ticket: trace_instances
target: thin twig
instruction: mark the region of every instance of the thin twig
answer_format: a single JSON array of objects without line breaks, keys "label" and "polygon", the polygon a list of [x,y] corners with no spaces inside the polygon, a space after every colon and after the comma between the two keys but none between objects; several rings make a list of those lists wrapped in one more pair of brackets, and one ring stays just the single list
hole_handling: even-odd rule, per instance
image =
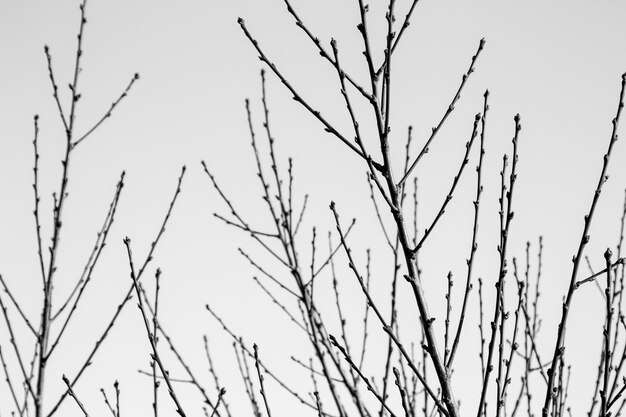
[{"label": "thin twig", "polygon": [[[160,287],[160,283],[161,269],[157,268],[155,275],[155,285],[154,308],[152,312],[152,333],[154,336],[154,343],[156,347],[159,339],[157,334],[158,326],[158,307]],[[154,360],[152,360],[151,365],[153,376],[153,407],[154,417],[158,417],[158,394],[159,382],[157,379],[156,364]]]},{"label": "thin twig", "polygon": [[407,394],[406,389],[403,388],[400,383],[400,377],[398,369],[394,367],[393,370],[394,375],[395,379],[395,383],[397,387],[401,397],[401,402],[405,413],[405,417],[410,417],[410,409],[408,404],[407,403]]},{"label": "thin twig", "polygon": [[603,333],[604,337],[604,375],[603,388],[600,392],[601,402],[601,417],[608,417],[609,400],[610,401],[608,390],[611,368],[611,360],[613,353],[611,349],[611,336],[613,317],[613,297],[612,278],[611,274],[612,266],[611,260],[612,252],[608,247],[604,254],[606,269],[605,306],[606,306],[605,321],[605,325]]},{"label": "thin twig", "polygon": [[169,394],[177,408],[176,411],[181,417],[186,417],[181,405],[176,395],[171,382],[169,379],[169,374],[162,362],[158,353],[156,344],[155,335],[151,332],[149,323],[143,303],[143,299],[135,273],[134,264],[132,258],[132,254],[130,246],[130,240],[127,236],[124,240],[127,252],[130,268],[130,274],[138,300],[138,306],[142,315],[149,342],[152,349],[152,359],[157,363],[168,388]]},{"label": "thin twig", "polygon": [[264,378],[261,371],[261,367],[259,366],[258,347],[255,343],[253,347],[254,352],[255,364],[257,370],[257,374],[259,379],[260,388],[260,392],[264,402],[265,407],[268,417],[271,417],[271,414],[264,386]]},{"label": "thin twig", "polygon": [[322,116],[320,112],[311,107],[306,100],[305,101],[292,86],[290,82],[286,79],[276,66],[264,53],[255,39],[248,30],[243,19],[238,17],[238,22],[244,33],[257,51],[259,55],[260,60],[267,64],[274,73],[291,93],[294,99],[299,103],[316,118],[321,122],[327,132],[331,133],[358,155],[367,160],[367,157],[357,147],[337,130]]},{"label": "thin twig", "polygon": [[466,150],[458,171],[454,178],[451,186],[437,214],[431,223],[430,227],[426,228],[420,240],[412,251],[415,253],[419,252],[419,251],[445,212],[447,205],[452,199],[454,192],[463,173],[465,167],[469,161],[469,154],[477,134],[478,125],[481,119],[481,115],[479,112],[475,117],[472,132],[469,141],[465,144]]},{"label": "thin twig", "polygon": [[369,391],[373,393],[373,394],[385,409],[389,412],[392,417],[396,417],[392,410],[388,407],[384,398],[378,393],[369,380],[362,372],[353,361],[348,353],[345,348],[340,345],[333,335],[329,335],[332,344],[340,350],[344,357],[351,367],[359,376],[363,380],[367,387]]},{"label": "thin twig", "polygon": [[104,115],[85,133],[81,136],[77,140],[73,142],[72,147],[74,148],[84,140],[96,130],[107,119],[111,116],[113,111],[120,102],[127,96],[135,82],[140,78],[138,73],[135,73],[127,86],[118,98],[112,103],[110,107]]},{"label": "thin twig", "polygon": [[[507,266],[506,255],[508,239],[510,236],[510,225],[514,215],[512,207],[514,187],[517,173],[516,169],[518,160],[517,149],[518,136],[521,129],[519,113],[514,117],[515,127],[514,137],[512,141],[513,145],[513,160],[509,183],[508,191],[504,194],[504,189],[505,185],[504,181],[505,169],[507,161],[506,154],[503,160],[503,167],[501,172],[502,180],[501,211],[500,215],[501,219],[500,242],[498,246],[499,258],[499,265],[498,280],[496,284],[496,304],[494,310],[494,317],[491,323],[491,335],[489,343],[482,388],[477,413],[477,417],[483,417],[483,411],[486,407],[486,400],[487,390],[489,383],[489,377],[493,368],[492,363],[495,344],[497,323],[500,318],[500,314],[504,314],[502,304],[503,298],[505,277],[507,272]],[[506,207],[506,214],[504,211],[504,201],[505,195],[507,200]]]},{"label": "thin twig", "polygon": [[85,417],[88,417],[89,415],[85,409],[85,408],[74,392],[70,383],[69,379],[64,375],[63,374],[62,378],[67,387],[69,394],[74,400],[83,413]]},{"label": "thin twig", "polygon": [[[296,21],[296,25],[305,32],[305,33],[314,44],[315,44],[319,51],[321,56],[328,60],[335,68],[337,65],[330,54],[324,49],[318,37],[314,36],[313,34],[302,21],[296,13],[294,8],[290,5],[289,0],[284,0],[287,7],[289,13],[293,16]],[[361,85],[356,82],[353,78],[346,74],[345,76],[348,80],[365,98],[369,100],[371,98],[371,94],[367,93]]]},{"label": "thin twig", "polygon": [[400,187],[408,178],[417,165],[420,160],[429,150],[430,145],[448,117],[454,109],[456,103],[459,99],[462,91],[468,79],[473,72],[475,63],[485,44],[485,40],[484,38],[480,40],[478,48],[476,52],[473,56],[469,67],[466,73],[462,76],[462,80],[452,100],[448,106],[443,116],[436,127],[433,128],[429,138],[418,155],[411,164],[407,171],[398,183]]},{"label": "thin twig", "polygon": [[38,138],[39,128],[38,124],[39,116],[35,115],[33,120],[34,124],[34,134],[33,145],[34,155],[33,178],[34,176],[33,184],[33,188],[35,201],[33,215],[34,213],[35,222],[37,245],[39,266],[43,285],[45,285],[46,280],[46,276],[44,263],[45,263],[43,254],[42,245],[41,229],[39,208],[40,198],[38,176],[39,178],[39,165]]},{"label": "thin twig", "polygon": [[75,312],[87,286],[91,280],[92,275],[96,265],[105,246],[109,231],[114,222],[116,210],[124,183],[125,172],[122,172],[120,179],[117,183],[115,193],[102,227],[97,234],[96,242],[82,273],[76,285],[64,304],[58,311],[56,315],[52,314],[50,320],[54,320],[63,310],[68,305],[76,291],[76,295],[68,314],[50,348],[45,359],[48,359],[59,343],[67,327]]},{"label": "thin twig", "polygon": [[17,397],[12,383],[9,374],[4,357],[2,353],[1,345],[0,347],[0,362],[1,362],[5,377],[5,382],[6,382],[10,392],[15,404],[16,409],[20,416],[23,416],[23,411],[20,405],[19,401]]},{"label": "thin twig", "polygon": [[[563,354],[564,348],[564,340],[569,310],[575,289],[578,272],[583,255],[584,250],[590,238],[589,234],[593,216],[601,194],[603,186],[608,178],[607,174],[610,158],[614,145],[617,140],[617,131],[622,110],[624,106],[624,97],[626,85],[626,73],[622,75],[621,89],[615,117],[612,120],[612,131],[607,151],[603,158],[603,163],[601,171],[588,214],[585,216],[582,234],[576,255],[573,258],[573,266],[568,291],[562,306],[562,314],[557,333],[550,369],[554,371],[559,357]],[[544,404],[542,410],[542,417],[547,417],[553,397],[552,396],[552,391],[554,384],[554,372],[549,372]]]},{"label": "thin twig", "polygon": [[350,269],[353,271],[367,300],[370,307],[377,317],[382,325],[383,329],[394,342],[406,360],[409,365],[420,381],[439,409],[444,415],[448,416],[448,411],[442,402],[438,398],[434,391],[429,386],[427,382],[415,365],[413,361],[404,348],[398,338],[389,327],[385,320],[373,301],[369,292],[365,286],[363,279],[357,270],[352,258],[351,251],[347,245],[339,222],[339,218],[333,201],[330,206],[334,216],[336,224],[345,252],[348,257]]},{"label": "thin twig", "polygon": [[[604,269],[596,273],[594,273],[590,276],[584,279],[577,281],[576,281],[574,289],[578,289],[581,285],[586,283],[592,281],[596,280],[596,278],[609,272],[607,268]],[[612,270],[625,263],[626,259],[624,258],[619,258],[619,259],[610,265],[609,269]]]},{"label": "thin twig", "polygon": [[[124,297],[117,307],[111,319],[101,334],[100,338],[96,342],[94,346],[76,374],[71,381],[71,386],[74,386],[91,363],[95,355],[113,327],[125,306],[132,297],[134,289],[134,284],[131,284]],[[186,170],[185,166],[183,166],[178,180],[176,189],[173,196],[166,213],[155,238],[150,245],[150,249],[141,268],[135,277],[139,281],[145,269],[152,259],[157,246],[165,231],[168,222],[178,197],[181,191],[181,186]],[[59,398],[46,417],[50,417],[55,413],[66,398],[69,392],[65,391]]]},{"label": "thin twig", "polygon": [[480,199],[483,191],[482,178],[482,173],[483,159],[485,152],[485,130],[487,113],[489,109],[488,102],[489,91],[485,90],[484,97],[483,111],[481,119],[480,149],[479,154],[479,161],[476,170],[477,174],[476,193],[475,199],[473,203],[474,209],[474,215],[472,235],[472,240],[469,257],[467,260],[467,276],[463,300],[457,329],[452,347],[446,367],[450,369],[453,363],[456,351],[460,341],[470,291],[472,290],[472,283],[471,281],[475,256],[478,246],[477,242]]}]

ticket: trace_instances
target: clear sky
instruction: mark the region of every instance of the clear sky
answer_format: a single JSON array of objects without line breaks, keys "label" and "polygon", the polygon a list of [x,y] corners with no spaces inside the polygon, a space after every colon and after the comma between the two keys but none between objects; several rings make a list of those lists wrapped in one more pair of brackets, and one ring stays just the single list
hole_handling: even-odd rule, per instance
[{"label": "clear sky", "polygon": [[[63,391],[62,373],[72,374],[131,285],[123,238],[130,236],[137,259],[144,257],[165,213],[182,166],[188,166],[179,201],[149,269],[162,268],[161,322],[209,388],[201,336],[207,333],[231,407],[241,415],[249,412],[229,338],[203,308],[209,302],[250,345],[256,341],[265,360],[304,394],[312,390],[309,374],[289,359],[293,355],[306,362],[311,353],[304,337],[259,289],[251,277],[258,273],[236,252],[240,246],[287,282],[290,276],[245,234],[220,222],[212,213],[229,214],[199,163],[204,159],[238,208],[262,230],[270,227],[256,174],[244,104],[249,97],[258,139],[263,140],[259,59],[237,23],[238,16],[297,90],[342,131],[350,132],[351,125],[340,95],[336,74],[296,25],[281,0],[89,1],[76,128],[82,133],[98,120],[137,72],[142,76],[111,117],[77,149],[72,163],[56,286],[59,301],[69,293],[88,256],[122,170],[127,176],[114,226],[96,272],[49,373],[49,403]],[[484,175],[485,179],[476,274],[484,279],[490,293],[497,273],[498,194],[501,154],[510,153],[514,114],[521,114],[520,159],[509,255],[523,259],[527,240],[536,254],[538,236],[543,235],[545,245],[541,313],[545,314],[539,340],[543,357],[549,357],[571,266],[608,143],[626,61],[626,4],[619,2],[513,2],[421,0],[395,56],[392,89],[392,157],[400,171],[407,129],[412,124],[416,151],[444,113],[482,37],[486,45],[454,111],[419,168],[421,230],[436,213],[458,167],[485,89],[491,90]],[[52,94],[43,46],[49,45],[62,98],[66,103],[74,60],[79,14],[78,1],[1,1],[0,12],[0,271],[33,322],[39,321],[41,293],[33,216],[33,114],[40,114],[40,185],[44,243],[50,240],[52,195],[58,189],[65,138]],[[317,226],[320,253],[326,253],[326,234],[335,228],[328,204],[334,199],[344,220],[358,218],[351,238],[360,267],[364,269],[365,249],[372,248],[376,295],[388,309],[390,256],[369,198],[364,163],[312,118],[268,70],[267,79],[268,105],[281,168],[285,173],[287,157],[293,157],[297,205],[309,193],[308,211],[299,236],[305,266],[310,262],[311,227]],[[136,371],[147,368],[150,350],[139,313],[132,300],[76,390],[94,416],[108,413],[98,391],[119,378],[126,415],[148,415],[151,402],[151,380]],[[476,160],[475,149],[456,195],[422,256],[427,296],[443,335],[445,275],[450,269],[458,278],[454,306],[457,315],[470,237]],[[587,410],[602,337],[603,301],[596,288],[589,284],[577,293],[568,327],[567,358],[572,365],[571,404],[576,416]],[[336,38],[345,68],[366,85],[367,69],[358,32],[358,2],[345,0],[292,1],[295,9],[328,50],[330,38]],[[595,269],[601,269],[604,249],[617,245],[626,178],[626,145],[618,141],[586,253]],[[479,373],[476,295],[473,291],[462,357],[453,378],[464,412],[474,414]],[[336,258],[347,309],[359,314],[364,303],[342,253]],[[384,37],[384,8],[373,1],[370,17],[373,53],[380,63]],[[371,324],[370,374],[379,375],[383,360],[381,326]],[[268,386],[277,416],[304,412],[274,384]],[[411,332],[416,309],[408,296],[402,299],[401,319],[408,340],[418,340]],[[190,416],[200,414],[201,398],[185,383],[179,386]],[[320,302],[334,318],[330,275],[320,277]],[[7,387],[0,384],[0,415],[10,415]],[[369,108],[363,102],[357,107],[365,130],[372,128]],[[11,362],[7,330],[0,322],[0,347]],[[164,344],[161,348],[174,376],[184,375]],[[165,389],[161,389],[162,416],[175,415]],[[60,412],[65,416],[81,415],[73,403],[67,401]],[[360,337],[360,318],[347,321],[356,341]],[[397,0],[398,26],[411,2]],[[32,343],[32,336],[22,327],[18,334],[21,347]],[[537,378],[537,398],[543,397],[543,382]]]}]

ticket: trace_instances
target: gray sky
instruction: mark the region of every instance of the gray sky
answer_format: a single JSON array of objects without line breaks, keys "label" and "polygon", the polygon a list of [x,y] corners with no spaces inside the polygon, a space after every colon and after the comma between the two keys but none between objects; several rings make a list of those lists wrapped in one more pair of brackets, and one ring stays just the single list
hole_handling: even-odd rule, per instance
[{"label": "gray sky", "polygon": [[[204,381],[209,382],[202,350],[202,334],[208,334],[233,409],[248,412],[229,338],[203,309],[208,301],[248,343],[257,342],[265,359],[304,394],[312,390],[308,373],[289,361],[292,354],[306,361],[310,354],[304,337],[272,304],[250,278],[256,273],[236,251],[241,246],[286,280],[290,277],[244,234],[214,219],[212,212],[229,213],[200,167],[204,159],[237,206],[262,229],[268,226],[249,141],[244,100],[250,98],[257,135],[262,138],[259,70],[263,67],[235,20],[240,15],[266,52],[307,100],[350,137],[350,126],[334,71],[319,55],[278,0],[200,1],[113,1],[88,3],[78,131],[87,130],[118,96],[136,71],[142,77],[111,118],[78,149],[73,162],[56,285],[60,295],[68,292],[87,257],[122,170],[126,170],[126,184],[110,239],[74,327],[50,373],[49,393],[53,398],[64,389],[59,375],[76,371],[74,359],[85,355],[130,284],[122,237],[130,235],[137,258],[143,257],[160,224],[183,163],[188,167],[180,200],[151,266],[163,268],[162,321]],[[501,154],[510,152],[514,114],[521,114],[520,160],[510,254],[522,259],[527,239],[536,253],[538,235],[544,235],[545,253],[541,312],[545,314],[540,340],[543,356],[548,359],[573,256],[598,177],[618,99],[621,75],[626,69],[626,5],[620,2],[471,2],[422,0],[394,58],[392,142],[394,160],[400,170],[408,125],[412,125],[417,150],[443,114],[482,37],[486,39],[485,48],[455,110],[419,169],[421,230],[435,214],[462,157],[475,114],[482,110],[483,90],[491,90],[477,272],[492,290],[497,270],[497,197]],[[79,16],[77,1],[22,2],[5,0],[0,4],[0,196],[0,271],[36,323],[41,295],[32,211],[32,115],[40,114],[40,159],[44,242],[49,242],[52,192],[57,190],[64,136],[51,92],[43,46],[50,45],[57,82],[65,100],[72,69]],[[310,259],[311,228],[317,224],[321,253],[326,253],[326,233],[335,227],[327,204],[335,199],[344,220],[358,218],[352,237],[358,260],[364,262],[364,249],[372,247],[379,299],[386,301],[391,261],[372,208],[365,179],[366,166],[299,106],[272,73],[266,74],[271,121],[283,170],[290,155],[294,158],[297,202],[310,193],[308,213],[300,236],[303,259]],[[130,416],[150,413],[150,380],[135,371],[147,368],[149,349],[137,308],[129,306],[77,390],[94,415],[106,415],[98,389],[120,379],[123,407]],[[423,255],[429,301],[438,324],[443,325],[445,274],[451,269],[457,277],[459,296],[471,230],[476,155],[473,151],[460,189]],[[567,354],[572,366],[571,407],[586,411],[601,341],[602,299],[592,284],[577,292],[569,324]],[[344,67],[365,84],[367,73],[358,31],[357,1],[292,1],[300,16],[326,47],[331,38],[337,39]],[[626,177],[626,147],[618,141],[586,254],[599,270],[603,251],[617,243]],[[465,412],[475,412],[475,382],[479,377],[476,295],[473,291],[463,357],[453,378]],[[359,312],[364,302],[342,254],[337,259],[348,308]],[[372,5],[370,21],[376,58],[382,58],[384,23],[379,5]],[[299,406],[276,386],[268,385],[278,414],[292,413]],[[380,373],[380,326],[372,324],[371,374]],[[190,415],[199,413],[200,399],[191,388],[180,385]],[[415,310],[408,297],[402,300],[402,322],[410,329]],[[9,414],[5,385],[0,386],[0,414]],[[164,388],[160,390],[164,415],[174,415]],[[358,106],[365,129],[372,117],[364,103]],[[80,415],[74,404],[67,402],[61,415]],[[9,351],[4,324],[0,326],[0,346]],[[398,25],[409,2],[398,1]],[[359,339],[360,320],[353,319],[354,338]],[[169,355],[172,375],[183,374]],[[318,287],[330,288],[331,276],[324,276]],[[27,332],[20,332],[22,346],[31,343]],[[543,383],[537,379],[538,397],[543,397]],[[322,292],[320,304],[333,308]]]}]

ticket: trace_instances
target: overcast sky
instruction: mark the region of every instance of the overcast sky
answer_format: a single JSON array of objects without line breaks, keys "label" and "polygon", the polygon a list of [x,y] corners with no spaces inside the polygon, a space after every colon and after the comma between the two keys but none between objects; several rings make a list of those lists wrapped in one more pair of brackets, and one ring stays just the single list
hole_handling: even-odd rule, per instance
[{"label": "overcast sky", "polygon": [[[223,224],[211,213],[229,213],[199,165],[204,159],[237,206],[262,230],[269,227],[255,170],[243,100],[250,98],[256,132],[263,141],[260,72],[263,66],[236,21],[243,16],[250,32],[298,91],[350,138],[350,122],[341,98],[335,72],[295,24],[281,0],[92,1],[88,2],[77,126],[81,133],[97,121],[137,72],[142,76],[114,113],[78,150],[73,158],[56,285],[61,300],[81,271],[122,171],[126,170],[126,184],[108,243],[73,328],[49,374],[50,399],[64,390],[60,374],[72,374],[131,284],[122,238],[130,236],[137,259],[144,257],[166,211],[182,166],[188,166],[180,199],[150,268],[163,268],[161,321],[209,387],[201,336],[207,333],[234,411],[249,412],[229,338],[203,308],[209,302],[248,343],[258,342],[262,356],[304,394],[312,390],[308,373],[289,360],[291,354],[307,362],[310,353],[305,339],[250,279],[257,273],[236,251],[240,246],[285,280],[290,277],[244,233]],[[396,170],[400,170],[408,125],[412,125],[417,151],[444,113],[482,37],[486,46],[454,112],[416,173],[420,182],[421,230],[435,214],[453,178],[486,89],[491,91],[486,144],[485,179],[477,272],[492,290],[497,271],[497,197],[502,153],[510,153],[514,114],[521,114],[520,157],[510,255],[523,259],[526,241],[532,241],[533,269],[539,235],[545,236],[544,276],[541,311],[545,314],[540,341],[544,358],[550,357],[557,320],[583,224],[597,182],[618,101],[622,73],[626,71],[626,4],[619,2],[506,2],[421,0],[394,58],[391,143]],[[2,1],[0,7],[0,270],[34,323],[39,319],[41,293],[32,210],[33,114],[40,114],[39,138],[44,241],[50,239],[52,195],[58,188],[63,148],[63,130],[52,95],[43,46],[49,45],[62,98],[67,102],[80,15],[77,1]],[[326,234],[335,227],[327,204],[335,199],[343,219],[358,218],[352,241],[362,263],[366,247],[373,249],[380,300],[387,300],[391,260],[369,199],[365,165],[294,101],[279,80],[267,71],[268,104],[281,167],[286,172],[287,158],[293,156],[297,205],[309,194],[309,210],[300,235],[303,259],[310,263],[311,228],[316,224],[322,253],[326,253]],[[136,370],[148,369],[149,345],[133,300],[77,389],[93,415],[107,415],[98,390],[120,379],[123,406],[129,416],[150,413],[151,381]],[[441,326],[446,273],[452,269],[461,284],[470,240],[476,157],[474,151],[459,191],[423,255],[429,300]],[[566,345],[569,362],[573,363],[571,405],[578,415],[587,409],[602,337],[603,301],[593,284],[576,293]],[[304,21],[328,49],[331,37],[338,42],[344,68],[367,86],[367,69],[358,32],[358,2],[344,0],[292,1]],[[617,245],[626,178],[626,146],[618,141],[586,254],[596,269],[601,269],[604,249]],[[462,363],[454,377],[463,411],[474,412],[476,391],[463,385],[479,380],[476,295],[474,291]],[[348,306],[358,312],[364,303],[342,253],[337,259]],[[384,44],[384,10],[373,4],[370,19],[374,55],[380,63]],[[271,384],[277,415],[293,414],[300,406]],[[197,393],[184,384],[180,387],[190,415],[201,414]],[[380,374],[383,353],[373,346],[370,373]],[[5,385],[0,386],[0,415],[10,413]],[[165,390],[161,388],[163,415],[175,415]],[[408,329],[415,311],[407,297],[403,312]],[[358,107],[366,129],[372,117],[364,103]],[[0,347],[10,351],[4,323],[0,327]],[[75,405],[67,401],[61,415],[80,415]],[[398,26],[410,2],[397,1]],[[166,356],[173,375],[183,375],[171,356]],[[28,347],[30,335],[22,328],[19,342]],[[383,341],[379,325],[372,325],[371,333]],[[318,284],[330,288],[330,275]],[[348,324],[360,327],[359,318]]]}]

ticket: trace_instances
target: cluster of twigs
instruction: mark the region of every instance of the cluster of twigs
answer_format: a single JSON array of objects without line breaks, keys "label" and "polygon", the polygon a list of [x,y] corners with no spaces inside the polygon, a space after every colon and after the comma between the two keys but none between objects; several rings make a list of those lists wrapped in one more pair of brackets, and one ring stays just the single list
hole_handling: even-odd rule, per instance
[{"label": "cluster of twigs", "polygon": [[[390,305],[383,308],[369,291],[369,252],[366,278],[355,260],[336,206],[331,204],[341,245],[347,258],[349,267],[361,288],[367,304],[364,322],[372,312],[389,339],[379,385],[363,366],[363,355],[350,348],[339,296],[333,251],[329,259],[337,301],[340,337],[333,336],[316,307],[313,286],[316,275],[312,267],[309,281],[303,279],[302,262],[299,258],[292,219],[292,170],[289,162],[287,193],[283,192],[283,184],[277,167],[269,125],[264,76],[262,98],[265,115],[264,125],[269,143],[273,182],[267,180],[260,159],[249,108],[246,102],[254,152],[266,204],[274,224],[272,232],[263,232],[252,226],[241,216],[205,166],[212,183],[228,206],[233,218],[217,215],[221,220],[246,232],[287,269],[297,289],[293,290],[275,274],[269,273],[245,252],[239,250],[261,274],[279,286],[278,291],[296,299],[300,314],[294,313],[256,278],[254,279],[289,318],[307,334],[316,357],[309,366],[315,385],[306,405],[317,408],[319,414],[349,415],[355,413],[364,416],[380,414],[415,416],[421,410],[426,417],[434,413],[451,417],[461,415],[452,380],[454,360],[463,340],[465,319],[474,282],[474,265],[479,239],[479,211],[484,180],[485,129],[488,109],[488,92],[485,92],[482,112],[476,115],[463,159],[440,208],[423,233],[417,233],[417,191],[410,209],[405,207],[406,183],[413,179],[416,188],[415,170],[453,110],[485,44],[482,39],[450,103],[416,156],[411,156],[410,149],[413,133],[410,127],[404,165],[399,173],[391,158],[392,70],[393,55],[408,25],[417,1],[410,2],[406,16],[398,31],[395,22],[395,0],[388,1],[382,63],[375,63],[374,42],[368,29],[368,5],[358,1],[360,21],[357,27],[362,39],[364,60],[369,78],[362,84],[341,65],[338,42],[332,39],[327,47],[302,20],[288,0],[284,0],[288,12],[324,59],[337,73],[338,85],[352,128],[350,133],[342,132],[308,100],[301,95],[294,84],[268,55],[241,18],[238,22],[260,58],[300,104],[330,133],[362,159],[367,170],[373,204],[386,242],[393,256]],[[541,266],[543,244],[540,238],[536,279],[531,281],[530,243],[527,244],[525,272],[518,272],[516,259],[509,252],[514,214],[514,188],[518,175],[518,144],[521,127],[519,115],[515,115],[512,156],[503,155],[500,190],[500,233],[493,313],[486,328],[483,316],[488,307],[483,297],[483,279],[479,279],[481,387],[475,410],[477,417],[493,413],[497,416],[514,415],[525,409],[530,417],[538,404],[531,399],[545,391],[542,415],[562,416],[569,412],[567,402],[570,371],[564,356],[565,333],[568,312],[574,292],[581,285],[605,275],[606,321],[602,355],[593,403],[600,403],[599,416],[619,414],[624,387],[620,381],[623,358],[618,362],[616,348],[622,343],[618,323],[624,324],[621,310],[624,260],[621,256],[621,237],[616,260],[608,250],[604,270],[579,280],[578,273],[594,214],[607,174],[612,149],[616,140],[624,92],[623,85],[608,150],[605,156],[600,178],[585,225],[578,253],[575,257],[570,287],[563,303],[563,315],[556,333],[554,355],[543,353],[550,361],[545,363],[536,340],[541,327],[539,309]],[[449,272],[447,282],[445,332],[441,338],[435,334],[434,317],[428,312],[432,298],[426,294],[419,262],[420,251],[443,218],[479,137],[473,229],[460,311],[453,310],[453,277]],[[398,327],[396,297],[398,278],[403,276],[413,295],[421,324],[422,362],[418,363]],[[362,132],[364,115],[356,114],[356,100],[363,100],[370,106],[375,132]],[[322,405],[318,379],[325,380],[332,408]],[[394,222],[391,230],[377,199],[383,201]],[[372,409],[364,394],[365,389],[380,403],[377,410]],[[392,370],[398,394],[395,399],[389,392]],[[251,403],[257,404],[250,382],[248,390]],[[316,253],[314,228],[312,244],[312,266]],[[413,238],[407,225],[413,210]],[[514,392],[511,387],[516,375],[521,376]],[[276,241],[284,253],[275,251],[271,241]],[[346,408],[345,399],[352,400],[353,411]],[[229,329],[236,343],[244,343]],[[367,342],[367,329],[362,338],[363,347]],[[515,287],[513,301],[506,300]],[[509,270],[512,257],[514,281]],[[424,392],[423,400],[416,394]]]},{"label": "cluster of twigs", "polygon": [[[316,226],[307,234],[303,227],[308,195],[300,200],[295,187],[293,160],[289,159],[286,168],[276,155],[276,140],[271,127],[265,72],[261,70],[261,93],[263,141],[259,141],[249,101],[244,102],[266,223],[253,225],[223,189],[208,164],[202,161],[203,172],[229,211],[214,217],[248,235],[260,249],[260,256],[239,248],[242,259],[256,271],[254,282],[306,340],[308,348],[291,357],[307,373],[307,382],[294,387],[263,362],[260,348],[237,335],[208,303],[205,307],[230,337],[244,389],[254,417],[281,413],[271,398],[272,387],[278,386],[310,412],[321,417],[454,416],[471,413],[481,416],[536,416],[540,399],[542,417],[571,415],[567,396],[571,371],[565,356],[567,320],[573,297],[582,285],[592,281],[601,288],[605,303],[605,320],[600,361],[588,416],[619,416],[625,404],[626,323],[623,315],[624,261],[622,255],[626,202],[617,247],[605,251],[603,269],[596,273],[584,252],[590,238],[593,217],[601,197],[617,135],[626,86],[624,74],[609,144],[576,254],[551,355],[536,343],[542,326],[539,302],[544,240],[539,237],[535,273],[531,261],[531,244],[527,242],[523,272],[511,252],[514,229],[515,188],[519,170],[520,115],[513,116],[512,155],[503,155],[500,174],[497,263],[479,279],[477,301],[471,301],[475,282],[483,190],[488,178],[496,176],[484,170],[489,92],[485,90],[482,107],[474,118],[462,156],[445,196],[425,228],[418,227],[418,195],[416,170],[454,110],[484,48],[485,40],[481,39],[449,103],[416,153],[412,149],[417,134],[409,127],[401,166],[393,161],[392,88],[394,57],[419,0],[411,0],[399,27],[396,21],[396,0],[388,0],[384,20],[386,28],[383,40],[373,39],[368,5],[358,0],[358,17],[367,81],[361,82],[341,64],[339,43],[332,38],[326,46],[302,20],[289,0],[283,0],[291,17],[335,73],[350,132],[343,132],[302,95],[266,52],[241,18],[238,23],[260,58],[298,102],[332,135],[363,161],[373,208],[384,238],[379,252],[366,251],[366,263],[358,262],[348,238],[357,220],[344,223],[334,202],[330,206],[336,232],[328,232],[328,249],[321,250]],[[46,253],[41,230],[38,135],[38,116],[34,117],[34,214],[43,299],[39,323],[34,322],[0,274],[3,291],[0,303],[14,365],[9,365],[6,343],[0,340],[0,361],[16,416],[52,416],[69,395],[86,417],[87,407],[73,389],[131,298],[136,295],[151,353],[150,371],[139,370],[151,378],[153,416],[159,417],[159,387],[163,382],[179,416],[184,417],[189,406],[177,394],[179,384],[188,384],[202,396],[205,416],[233,416],[209,351],[209,337],[203,339],[212,389],[203,384],[159,320],[160,269],[155,269],[154,296],[149,295],[143,280],[179,196],[186,169],[182,169],[175,191],[163,221],[143,263],[134,260],[129,237],[124,239],[131,280],[128,289],[96,343],[73,377],[62,377],[66,390],[53,406],[44,408],[47,366],[60,345],[96,268],[114,220],[124,181],[123,172],[91,253],[71,292],[58,302],[54,290],[72,158],[77,147],[103,124],[139,78],[137,74],[98,121],[83,134],[75,132],[75,114],[81,97],[78,86],[81,62],[86,0],[83,0],[69,106],[60,97],[48,46],[45,50],[52,90],[66,139],[58,192],[54,193],[51,242]],[[431,306],[439,301],[426,291],[423,251],[442,222],[471,160],[475,165],[475,192],[472,199],[473,217],[461,295],[454,296],[454,274],[450,270],[445,281],[445,317],[442,328],[435,327]],[[479,312],[479,374],[461,377],[475,379],[479,394],[461,411],[459,398],[466,398],[461,385],[454,384],[455,360],[463,349],[469,349],[467,316],[473,302]],[[356,281],[362,296],[363,314],[355,320],[348,318],[339,283],[347,278]],[[383,274],[391,296],[382,301],[371,289],[373,255],[391,259],[389,271]],[[321,275],[331,275],[335,311],[323,311],[318,290]],[[164,341],[186,376],[171,377],[161,350]],[[386,343],[381,353],[372,356],[372,322],[379,326]],[[101,388],[104,403],[114,417],[120,417],[120,388],[116,380],[114,405]],[[411,295],[418,316],[398,308],[398,293],[404,289]],[[18,324],[32,336],[27,349],[15,335]],[[496,284],[493,300],[486,300],[484,286],[488,281]],[[400,326],[400,315],[419,325],[406,330]],[[591,274],[580,279],[582,260],[586,258]],[[357,344],[347,326],[359,323]],[[370,107],[367,113],[359,113],[361,101]],[[376,126],[367,133],[361,126]],[[340,267],[347,260],[348,271]],[[273,263],[260,261],[267,256]]]},{"label": "cluster of twigs", "polygon": [[[139,78],[138,74],[133,75],[129,83],[98,120],[82,133],[76,127],[76,116],[79,105],[83,99],[79,87],[79,81],[83,71],[82,65],[84,30],[86,26],[86,0],[80,4],[80,21],[72,76],[69,84],[69,102],[64,104],[53,66],[52,53],[47,45],[44,49],[52,92],[65,138],[61,175],[58,181],[58,191],[52,193],[52,217],[50,243],[46,248],[42,226],[43,214],[41,208],[42,196],[46,192],[40,188],[39,147],[39,115],[34,115],[34,163],[33,174],[35,235],[42,292],[41,311],[38,321],[33,319],[24,302],[18,299],[10,288],[10,282],[14,280],[28,281],[28,277],[0,277],[3,293],[0,297],[0,305],[8,336],[8,340],[0,340],[0,354],[5,382],[11,395],[13,415],[21,416],[50,417],[57,412],[68,396],[73,398],[84,414],[88,415],[83,404],[76,395],[74,388],[117,322],[123,309],[132,298],[132,292],[136,284],[131,285],[115,309],[85,358],[76,360],[71,365],[77,369],[71,377],[65,376],[51,379],[47,373],[50,363],[68,356],[62,353],[64,341],[68,332],[80,311],[79,305],[91,282],[104,250],[114,221],[124,185],[125,173],[121,174],[102,225],[96,234],[95,242],[80,275],[74,279],[69,294],[59,294],[55,289],[55,281],[73,279],[58,273],[58,259],[62,249],[61,240],[66,224],[75,219],[64,220],[64,212],[68,202],[70,181],[72,177],[71,164],[80,145],[97,131],[126,97]],[[141,275],[153,257],[153,253],[164,231],[180,189],[181,176],[175,195],[163,222],[136,279]],[[116,395],[115,408],[111,405],[102,389],[105,402],[114,416],[120,417],[119,385],[116,381],[114,385]],[[57,399],[46,394],[48,385],[65,383],[66,389]],[[22,333],[22,327],[26,329],[28,340],[20,340],[18,335]],[[65,351],[72,355],[71,346],[65,346]],[[12,375],[10,369],[18,369],[19,373]],[[3,354],[2,345],[6,353],[8,345],[11,352]],[[9,405],[2,401],[2,406]]]}]

